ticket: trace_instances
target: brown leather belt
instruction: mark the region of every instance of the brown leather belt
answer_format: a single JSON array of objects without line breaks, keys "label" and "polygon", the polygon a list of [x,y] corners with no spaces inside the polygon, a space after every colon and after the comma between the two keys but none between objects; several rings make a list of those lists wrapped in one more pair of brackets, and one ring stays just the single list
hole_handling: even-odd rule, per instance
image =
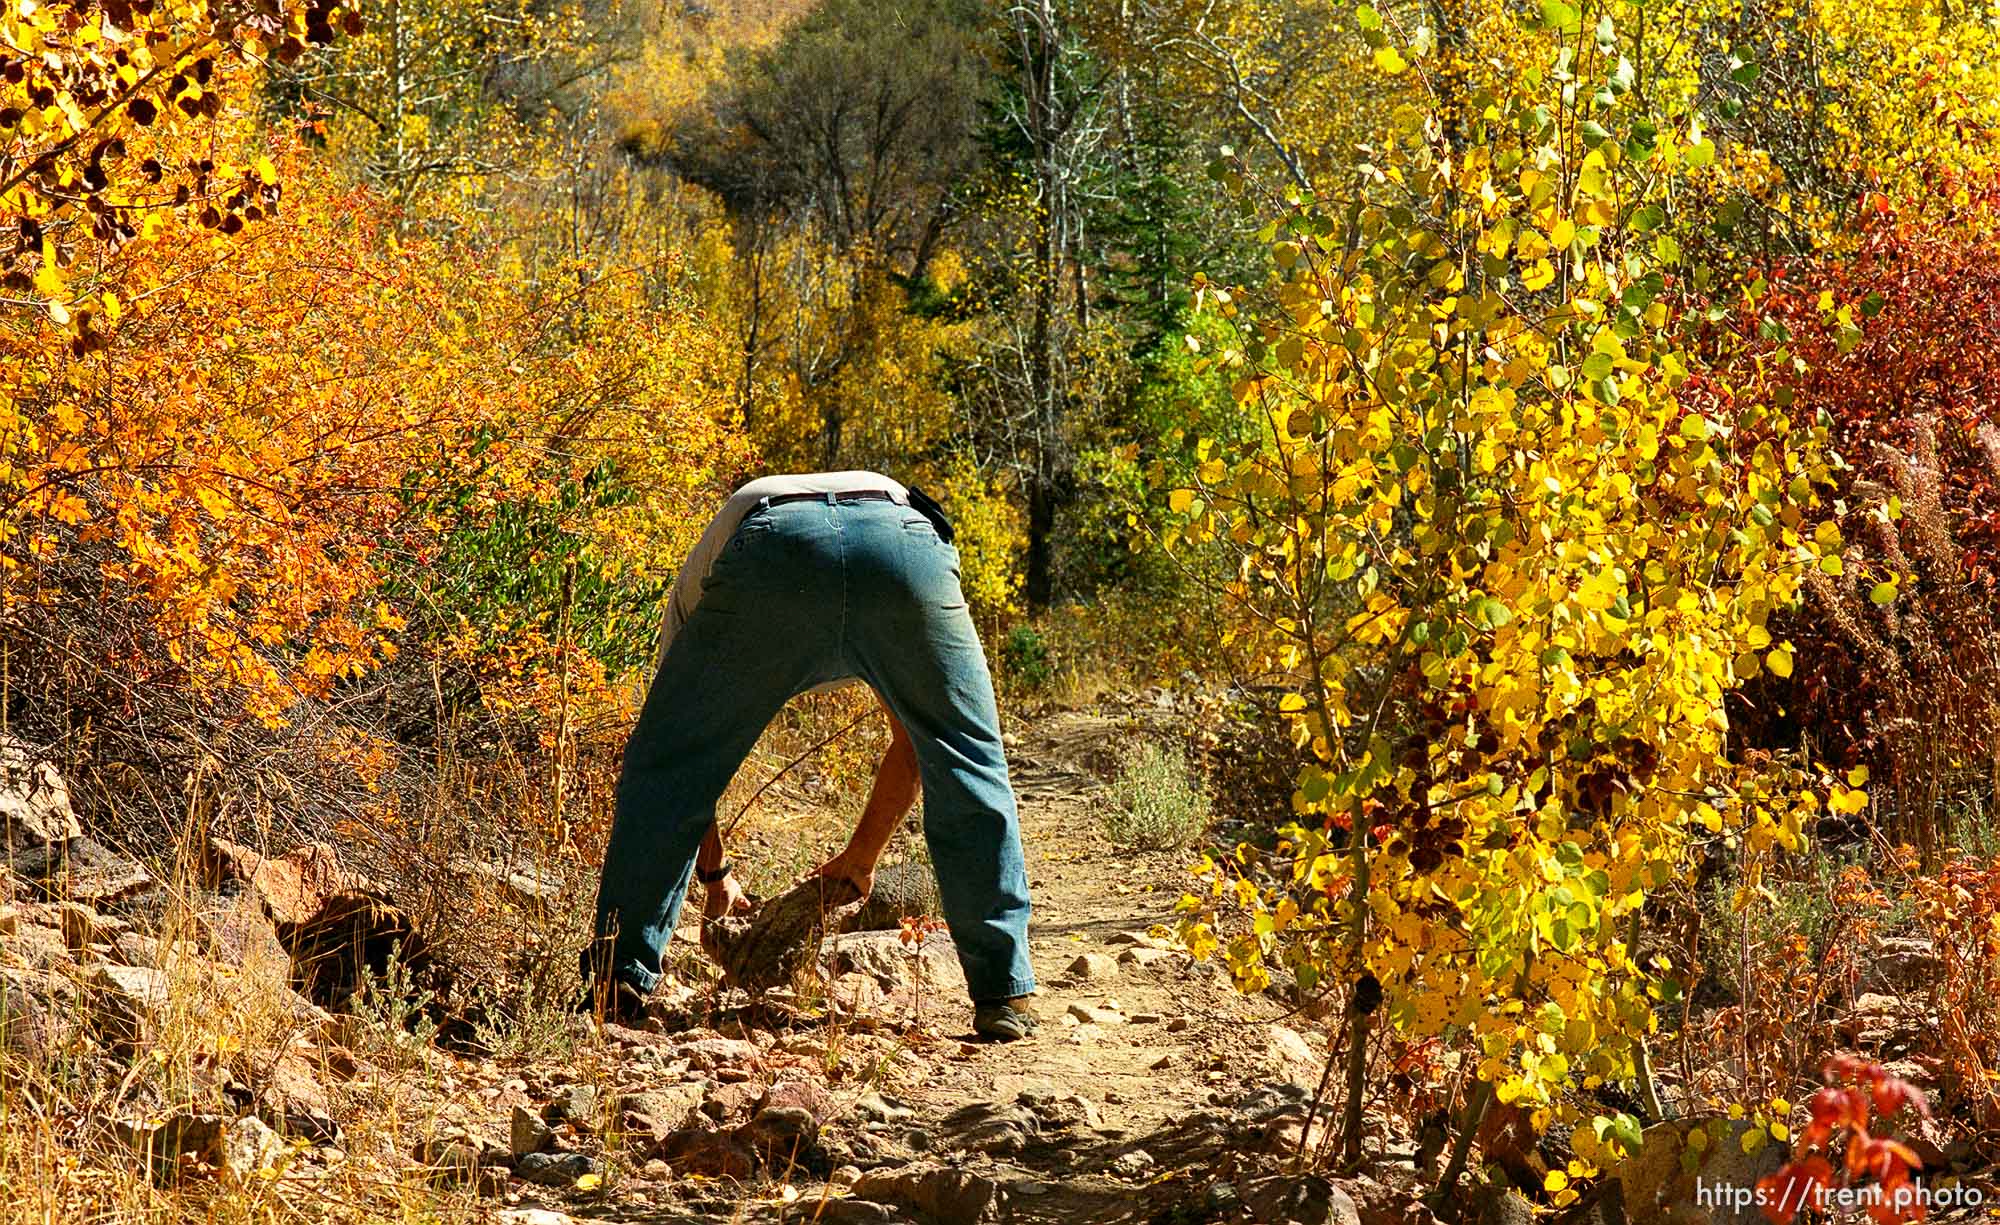
[{"label": "brown leather belt", "polygon": [[844,492],[810,493],[797,493],[764,497],[756,504],[760,509],[794,502],[813,501],[828,503],[851,500],[879,500],[895,502],[899,500],[890,491],[881,489],[867,489]]}]

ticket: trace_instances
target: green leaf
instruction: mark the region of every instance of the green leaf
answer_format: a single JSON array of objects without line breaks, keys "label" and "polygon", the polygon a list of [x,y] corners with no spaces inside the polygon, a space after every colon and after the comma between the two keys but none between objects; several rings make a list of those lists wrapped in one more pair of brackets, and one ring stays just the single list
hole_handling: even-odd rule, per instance
[{"label": "green leaf", "polygon": [[1544,26],[1552,32],[1561,34],[1574,33],[1581,27],[1581,14],[1579,10],[1563,0],[1542,0],[1541,15]]},{"label": "green leaf", "polygon": [[1610,1136],[1626,1149],[1627,1153],[1637,1153],[1643,1145],[1642,1127],[1636,1117],[1626,1113],[1620,1113],[1613,1118],[1609,1130]]}]

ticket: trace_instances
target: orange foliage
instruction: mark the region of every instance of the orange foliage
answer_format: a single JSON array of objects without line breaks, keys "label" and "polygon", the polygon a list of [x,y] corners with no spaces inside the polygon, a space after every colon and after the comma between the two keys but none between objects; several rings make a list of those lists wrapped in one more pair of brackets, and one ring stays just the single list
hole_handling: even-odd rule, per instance
[{"label": "orange foliage", "polygon": [[[702,484],[729,446],[673,352],[690,328],[636,300],[617,302],[623,343],[579,335],[576,300],[532,304],[512,285],[448,246],[391,240],[369,195],[339,189],[294,149],[286,173],[300,184],[287,215],[226,243],[188,217],[168,216],[156,240],[120,252],[122,283],[142,286],[98,350],[78,357],[64,329],[41,317],[11,320],[0,340],[0,388],[18,415],[0,443],[0,563],[7,567],[12,622],[40,607],[46,626],[102,622],[104,609],[128,614],[90,646],[127,685],[220,686],[240,694],[244,712],[264,722],[393,656],[405,615],[377,597],[386,564],[423,566],[459,517],[511,499],[533,501],[605,459],[675,467],[684,488]],[[447,507],[425,496],[431,485],[450,479],[460,495]]]}]

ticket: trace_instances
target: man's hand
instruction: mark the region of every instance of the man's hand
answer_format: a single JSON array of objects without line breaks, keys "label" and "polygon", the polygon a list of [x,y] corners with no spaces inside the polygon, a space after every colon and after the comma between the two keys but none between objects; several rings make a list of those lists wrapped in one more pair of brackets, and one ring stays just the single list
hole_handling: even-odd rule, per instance
[{"label": "man's hand", "polygon": [[752,908],[750,901],[740,885],[731,873],[715,884],[707,886],[702,911],[703,920],[750,912]]},{"label": "man's hand", "polygon": [[871,893],[879,852],[872,855],[851,845],[814,871],[813,875],[833,879],[844,879],[852,883],[864,900]]}]

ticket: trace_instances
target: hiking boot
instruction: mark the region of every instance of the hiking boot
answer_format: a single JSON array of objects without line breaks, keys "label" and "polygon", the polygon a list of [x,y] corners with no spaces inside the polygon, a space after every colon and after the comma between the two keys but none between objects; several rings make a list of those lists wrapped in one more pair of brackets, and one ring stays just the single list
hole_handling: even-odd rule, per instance
[{"label": "hiking boot", "polygon": [[[647,997],[631,984],[621,979],[612,979],[608,996],[602,999],[602,1021],[632,1028],[639,1028],[646,1018]],[[596,1016],[600,1007],[599,986],[593,983],[586,983],[577,1011]]]},{"label": "hiking boot", "polygon": [[978,1036],[1000,1042],[1012,1042],[1026,1037],[1035,1031],[1037,1023],[1028,1006],[1029,997],[1024,996],[1006,1000],[975,1004],[974,1030]]}]

